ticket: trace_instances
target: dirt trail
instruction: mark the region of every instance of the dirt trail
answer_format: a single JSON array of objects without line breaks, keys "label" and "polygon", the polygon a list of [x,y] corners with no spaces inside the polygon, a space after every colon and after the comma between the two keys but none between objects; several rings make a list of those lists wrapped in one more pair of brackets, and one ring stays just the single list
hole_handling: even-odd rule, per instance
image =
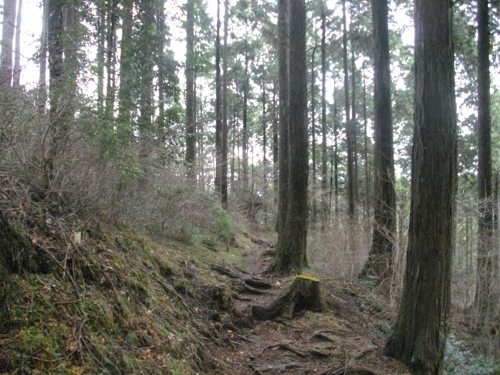
[{"label": "dirt trail", "polygon": [[251,307],[268,301],[285,289],[293,278],[268,277],[264,272],[270,262],[270,258],[263,256],[269,249],[264,244],[257,244],[255,250],[247,250],[244,268],[236,271],[246,278],[250,276],[267,282],[272,285],[272,289],[262,290],[262,294],[256,294],[251,290],[244,290],[236,295],[232,310],[227,314],[225,323],[221,325],[222,344],[208,350],[214,361],[213,375],[280,374],[300,375],[307,374],[339,375],[344,374],[378,374],[383,375],[409,374],[404,366],[380,354],[380,348],[386,340],[387,325],[387,314],[378,307],[362,301],[355,290],[346,286],[342,287],[330,280],[321,280],[325,307],[322,313],[307,312],[292,319],[279,319],[272,321],[254,321],[251,316]]}]

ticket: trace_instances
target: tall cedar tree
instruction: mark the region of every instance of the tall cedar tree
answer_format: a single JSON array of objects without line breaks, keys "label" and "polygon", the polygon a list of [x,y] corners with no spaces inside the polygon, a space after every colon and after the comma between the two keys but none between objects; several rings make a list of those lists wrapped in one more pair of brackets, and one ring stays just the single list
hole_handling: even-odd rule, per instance
[{"label": "tall cedar tree", "polygon": [[279,168],[278,181],[278,212],[277,221],[278,245],[284,242],[283,236],[288,206],[288,185],[289,163],[288,138],[288,131],[289,127],[288,120],[289,116],[288,111],[288,19],[288,8],[289,0],[278,0],[278,59],[279,79],[278,83],[279,109],[279,120],[278,161]]},{"label": "tall cedar tree", "polygon": [[306,257],[307,220],[308,210],[308,133],[306,117],[307,113],[306,38],[306,8],[304,0],[290,0],[289,55],[289,76],[294,78],[288,80],[289,84],[288,106],[289,116],[289,163],[287,184],[288,194],[288,205],[285,223],[281,229],[283,233],[278,233],[280,241],[277,246],[276,261],[274,267],[274,272],[280,274],[301,273]]},{"label": "tall cedar tree", "polygon": [[196,159],[196,124],[195,120],[196,116],[195,79],[195,64],[194,41],[195,9],[194,0],[188,0],[186,4],[186,66],[185,70],[186,78],[186,144],[185,159],[187,166],[187,176],[188,182],[194,185],[196,181],[195,165]]},{"label": "tall cedar tree", "polygon": [[353,146],[353,125],[351,122],[351,117],[349,87],[348,58],[348,48],[347,27],[346,4],[346,0],[342,0],[342,12],[343,16],[342,20],[343,34],[343,60],[344,82],[344,91],[346,122],[347,161],[347,173],[348,207],[348,211],[349,219],[353,220],[355,213],[355,171],[354,160],[355,158]]},{"label": "tall cedar tree", "polygon": [[492,172],[491,137],[490,96],[490,40],[488,0],[477,0],[478,37],[478,129],[478,196],[479,200],[478,241],[478,251],[477,266],[478,274],[476,291],[476,305],[480,314],[479,321],[483,324],[494,317],[489,316],[496,308],[498,301],[493,293],[496,289],[492,284],[498,270],[498,258],[493,248],[493,230],[494,226],[493,213]]},{"label": "tall cedar tree", "polygon": [[215,103],[216,125],[215,141],[216,145],[216,165],[215,188],[220,197],[222,203],[222,180],[223,182],[222,169],[223,158],[222,153],[222,144],[223,140],[222,133],[223,129],[222,114],[222,95],[221,66],[221,57],[220,48],[221,50],[220,31],[221,22],[220,19],[220,0],[217,0],[217,14],[216,48],[216,65],[215,63],[216,71],[216,99]]},{"label": "tall cedar tree", "polygon": [[457,141],[452,20],[452,3],[448,0],[415,0],[415,119],[412,160],[411,206],[406,269],[402,299],[392,335],[385,346],[385,354],[410,365],[414,374],[441,374],[448,327],[447,320],[449,316],[451,293],[451,269],[457,172]]},{"label": "tall cedar tree", "polygon": [[388,0],[372,0],[372,16],[374,47],[374,113],[375,145],[374,155],[375,173],[375,179],[374,224],[372,242],[369,257],[361,273],[361,277],[374,276],[380,282],[390,278],[392,272],[393,242],[396,220],[395,216],[396,208],[394,181],[393,140],[392,114],[391,109],[389,37],[388,30]]},{"label": "tall cedar tree", "polygon": [[222,205],[226,210],[228,207],[228,177],[227,179],[228,171],[228,44],[229,22],[229,0],[225,0],[224,5],[225,10],[224,19],[224,39],[223,54],[222,58],[223,62],[222,95],[222,145],[221,154],[222,158],[221,173],[221,199]]},{"label": "tall cedar tree", "polygon": [[22,13],[22,0],[18,0],[17,12],[15,42],[15,59],[13,73],[13,77],[12,86],[20,86],[21,61],[21,35]]},{"label": "tall cedar tree", "polygon": [[321,70],[322,92],[321,96],[322,108],[322,121],[321,126],[322,140],[321,163],[321,183],[322,205],[322,229],[325,230],[328,219],[329,207],[327,197],[327,187],[328,183],[327,168],[327,111],[326,88],[326,73],[327,69],[326,58],[326,6],[325,1],[321,1]]},{"label": "tall cedar tree", "polygon": [[9,88],[12,86],[13,70],[13,44],[15,27],[16,13],[16,0],[4,0],[3,15],[2,38],[1,46],[0,79],[0,84],[4,89],[5,87]]}]

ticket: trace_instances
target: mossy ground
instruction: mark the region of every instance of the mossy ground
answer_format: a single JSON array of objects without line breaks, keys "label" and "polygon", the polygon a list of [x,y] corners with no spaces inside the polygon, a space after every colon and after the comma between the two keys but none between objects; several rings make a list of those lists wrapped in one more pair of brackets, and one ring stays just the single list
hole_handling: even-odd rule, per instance
[{"label": "mossy ground", "polygon": [[[204,349],[207,340],[217,340],[217,332],[206,324],[208,317],[225,308],[232,294],[225,280],[209,270],[208,262],[229,261],[241,257],[241,250],[227,245],[226,241],[216,241],[209,250],[202,242],[183,243],[174,241],[164,244],[155,243],[123,223],[96,217],[80,224],[83,239],[78,245],[65,240],[71,235],[70,226],[51,218],[42,225],[25,225],[16,232],[29,246],[2,248],[3,255],[26,260],[14,267],[4,261],[0,264],[0,374],[185,374],[198,373],[211,366],[211,359]],[[10,220],[7,225],[15,227]]]}]

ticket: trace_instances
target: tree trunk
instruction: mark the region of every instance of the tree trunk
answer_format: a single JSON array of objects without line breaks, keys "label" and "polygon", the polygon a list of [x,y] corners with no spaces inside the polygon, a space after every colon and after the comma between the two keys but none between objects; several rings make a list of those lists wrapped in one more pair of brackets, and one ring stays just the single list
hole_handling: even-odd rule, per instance
[{"label": "tree trunk", "polygon": [[456,188],[457,184],[457,128],[454,77],[454,63],[451,3],[447,0],[415,0],[415,120],[412,164],[411,207],[406,270],[402,299],[392,335],[385,347],[384,353],[409,365],[414,374],[441,374],[448,327],[451,293],[451,272]]},{"label": "tree trunk", "polygon": [[220,49],[221,45],[220,36],[220,28],[221,24],[220,17],[220,0],[217,0],[217,13],[216,42],[216,59],[215,63],[216,73],[216,79],[215,83],[216,87],[216,99],[215,103],[216,127],[215,141],[216,145],[216,165],[215,186],[215,190],[221,199],[222,202],[222,165],[223,161],[222,152],[222,129],[223,125],[222,120],[222,96],[221,67],[221,56]]},{"label": "tree trunk", "polygon": [[222,101],[222,136],[221,155],[222,159],[221,172],[221,202],[223,207],[227,210],[228,206],[228,183],[227,179],[228,169],[228,36],[229,30],[228,26],[229,22],[229,4],[228,0],[225,0],[224,31],[223,63]]},{"label": "tree trunk", "polygon": [[289,41],[288,36],[288,10],[289,0],[278,0],[278,50],[279,80],[278,84],[279,108],[279,133],[278,156],[279,160],[278,195],[278,213],[277,222],[278,244],[282,243],[284,239],[279,236],[284,234],[284,227],[286,220],[288,204],[289,155],[288,142],[289,123],[288,106],[288,45]]},{"label": "tree trunk", "polygon": [[283,233],[277,233],[282,242],[278,242],[274,272],[280,274],[301,273],[303,266],[306,261],[308,199],[308,142],[307,119],[306,34],[306,8],[304,0],[290,0],[290,46],[289,75],[294,78],[289,80],[289,176],[288,183],[289,195],[286,221],[282,229]]},{"label": "tree trunk", "polygon": [[20,81],[21,65],[20,61],[21,55],[21,34],[22,12],[22,0],[18,0],[17,13],[16,27],[15,48],[15,59],[13,73],[13,86],[20,86]]},{"label": "tree trunk", "polygon": [[342,20],[343,28],[343,58],[344,80],[345,109],[346,123],[347,158],[347,181],[348,203],[348,211],[349,219],[353,221],[355,214],[355,196],[354,165],[353,134],[353,125],[351,122],[349,86],[348,61],[348,56],[346,16],[346,0],[342,0],[342,10],[343,16]]},{"label": "tree trunk", "polygon": [[327,68],[326,59],[326,16],[325,1],[321,0],[321,59],[322,81],[322,93],[321,97],[322,103],[322,124],[321,128],[322,138],[321,163],[321,198],[322,205],[321,210],[322,230],[325,230],[329,212],[327,198],[327,187],[328,183],[327,168],[327,162],[328,158],[327,151],[327,113],[326,109],[327,105],[326,96],[326,72]]},{"label": "tree trunk", "polygon": [[[132,93],[132,87],[133,76],[132,67],[134,50],[132,37],[133,29],[133,0],[127,0],[123,2],[122,13],[122,33],[120,49],[120,84],[118,92],[118,116],[119,120],[122,124],[130,126],[131,120],[131,111],[133,106]],[[130,132],[130,138],[132,138],[132,132]]]},{"label": "tree trunk", "polygon": [[118,0],[110,0],[108,6],[109,6],[108,13],[107,39],[106,58],[107,83],[106,88],[106,101],[105,105],[106,117],[108,119],[113,119],[114,115],[115,91],[115,76],[116,68],[115,64],[116,56],[116,27],[118,15]]},{"label": "tree trunk", "polygon": [[189,184],[194,186],[196,182],[196,174],[195,169],[196,157],[196,125],[195,121],[196,103],[194,91],[195,91],[195,72],[196,66],[194,48],[194,26],[195,22],[194,15],[194,0],[188,0],[186,6],[186,65],[185,69],[186,79],[186,144],[185,159],[187,166],[187,177]]},{"label": "tree trunk", "polygon": [[13,68],[13,46],[16,17],[16,0],[4,0],[3,15],[2,38],[0,60],[0,85],[5,88],[9,88],[12,86]]},{"label": "tree trunk", "polygon": [[63,8],[59,0],[48,0],[48,26],[47,28],[48,42],[49,74],[50,84],[50,113],[49,117],[50,148],[45,165],[45,181],[46,189],[51,189],[53,185],[54,159],[62,147],[62,143],[66,136],[66,125],[61,120],[60,112],[62,107],[61,101],[63,86],[62,78],[63,74],[63,44],[62,40],[63,30]]},{"label": "tree trunk", "polygon": [[311,59],[311,123],[312,145],[312,171],[311,175],[312,189],[313,196],[312,197],[312,215],[310,224],[312,229],[316,228],[315,227],[317,216],[317,201],[316,166],[316,134],[315,111],[315,79],[316,81],[315,72],[315,59],[316,45],[313,48]]},{"label": "tree trunk", "polygon": [[[248,98],[250,86],[249,77],[249,54],[247,49],[245,52],[245,70],[244,74],[243,95],[243,111],[242,144],[242,189],[244,194],[248,193],[249,188],[248,167],[248,147],[249,135],[248,126]],[[248,46],[245,47],[248,49]]]},{"label": "tree trunk", "polygon": [[393,135],[391,104],[391,89],[388,20],[388,0],[372,0],[372,22],[374,30],[374,117],[375,139],[374,161],[375,167],[375,187],[374,224],[372,240],[369,257],[361,273],[361,277],[374,277],[377,283],[390,279],[392,273],[394,238],[396,223],[396,196],[394,184]]},{"label": "tree trunk", "polygon": [[486,327],[497,324],[498,291],[493,282],[498,275],[498,253],[494,246],[493,184],[492,175],[491,134],[490,87],[490,45],[489,12],[488,0],[477,0],[478,42],[477,46],[478,54],[478,137],[478,193],[479,205],[478,230],[477,281],[475,303],[479,313],[478,326]]},{"label": "tree trunk", "polygon": [[40,115],[44,114],[46,109],[47,93],[47,80],[46,76],[47,70],[47,55],[48,51],[47,40],[48,14],[48,0],[43,1],[42,28],[40,39],[40,47],[39,51],[40,55],[39,60],[39,70],[38,93],[37,103],[38,107],[38,111]]}]

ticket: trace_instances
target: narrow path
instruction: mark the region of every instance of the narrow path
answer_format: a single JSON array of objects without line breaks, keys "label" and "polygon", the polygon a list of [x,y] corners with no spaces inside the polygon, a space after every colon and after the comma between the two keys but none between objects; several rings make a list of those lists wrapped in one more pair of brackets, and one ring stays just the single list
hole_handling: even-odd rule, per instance
[{"label": "narrow path", "polygon": [[235,273],[267,282],[272,285],[272,289],[261,289],[262,294],[255,294],[246,290],[238,294],[234,301],[232,314],[236,317],[234,327],[227,330],[225,344],[219,346],[211,353],[217,363],[216,368],[208,374],[216,375],[285,374],[295,375],[314,374],[318,375],[367,374],[405,374],[405,368],[398,363],[380,355],[378,346],[384,341],[377,338],[380,333],[368,331],[366,316],[359,312],[361,308],[355,297],[344,291],[334,294],[326,290],[329,286],[324,283],[325,309],[321,314],[308,312],[294,319],[278,319],[274,321],[254,321],[251,316],[251,306],[268,301],[281,292],[287,287],[292,278],[271,277],[263,274],[271,261],[263,255],[270,249],[261,244],[257,244],[255,249],[249,250],[245,256],[244,269],[238,269]]}]

